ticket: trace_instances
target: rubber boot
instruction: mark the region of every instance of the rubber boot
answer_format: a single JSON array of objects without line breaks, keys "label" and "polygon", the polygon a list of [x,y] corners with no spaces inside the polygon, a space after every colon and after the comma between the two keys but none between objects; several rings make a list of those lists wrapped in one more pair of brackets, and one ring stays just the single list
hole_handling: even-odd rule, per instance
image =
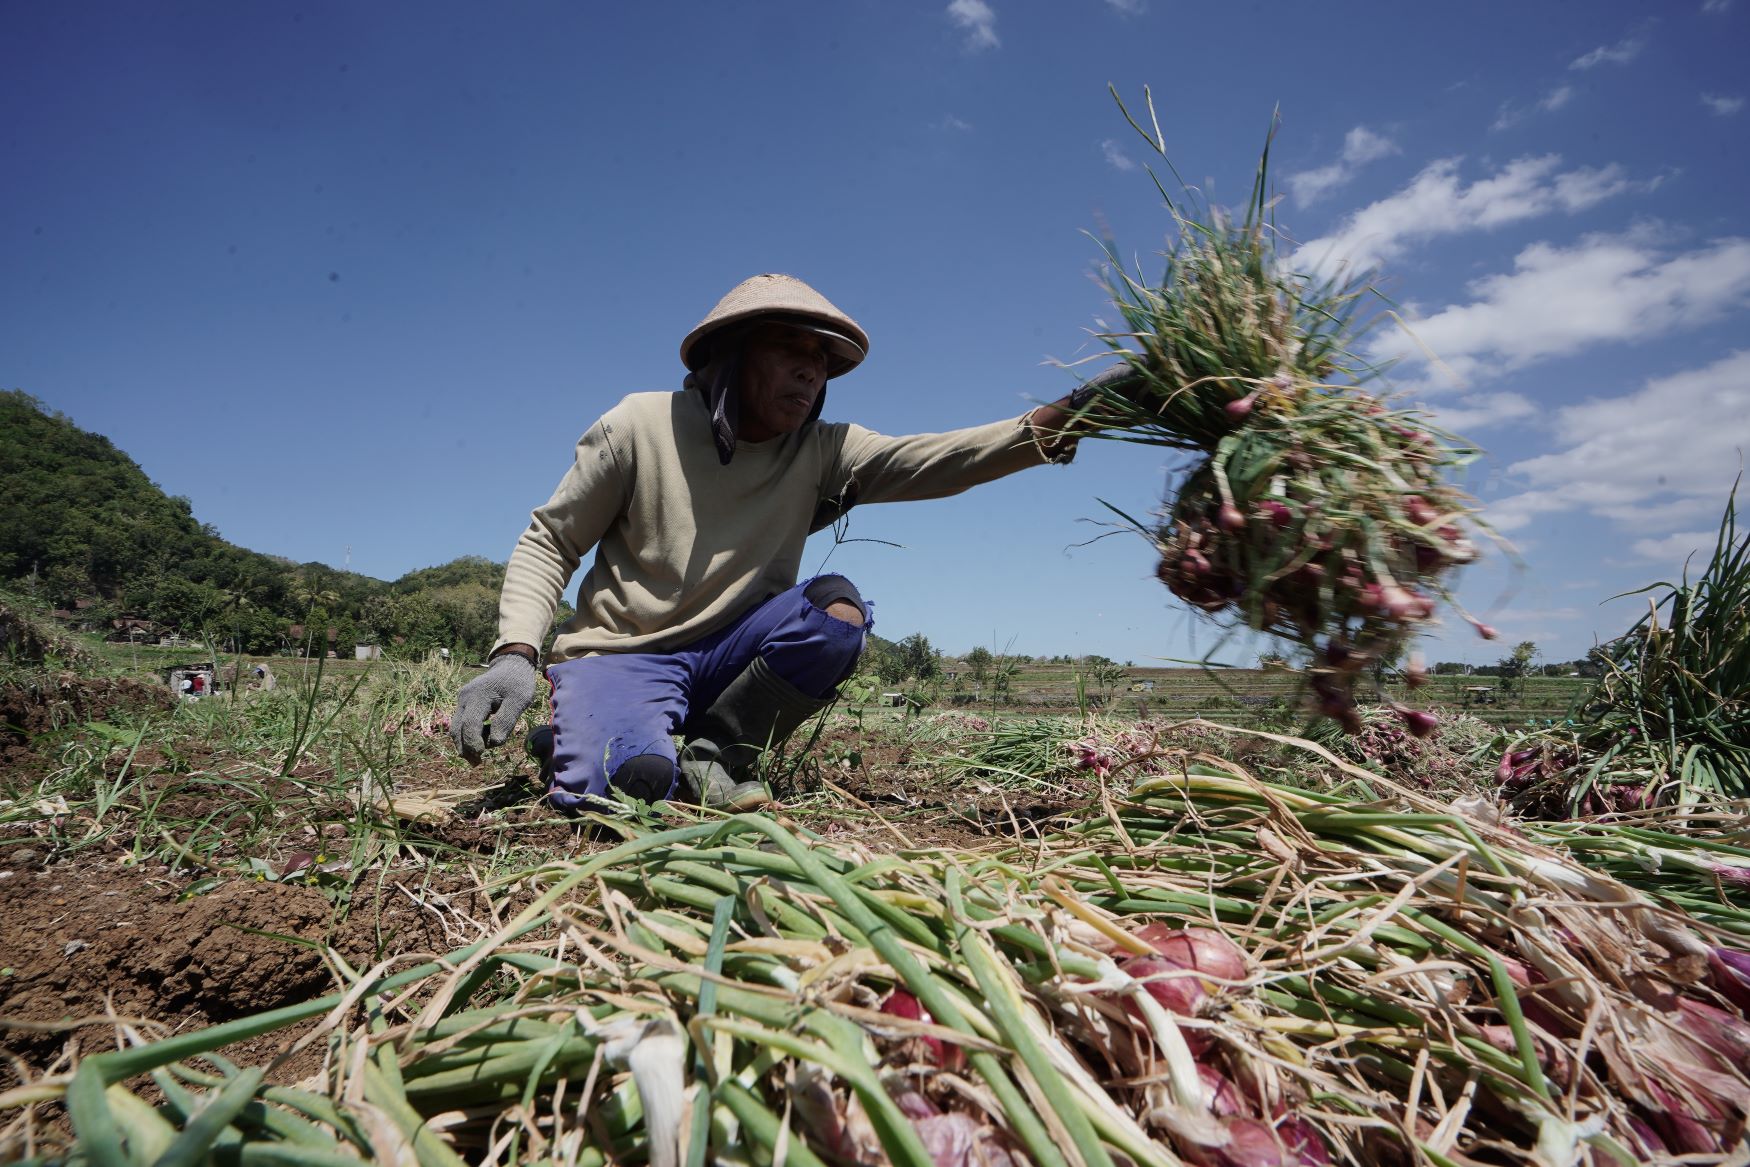
[{"label": "rubber boot", "polygon": [[817,698],[806,695],[776,673],[762,658],[757,658],[727,686],[710,708],[688,720],[686,730],[689,739],[680,754],[682,782],[696,804],[737,813],[766,806],[773,800],[769,790],[759,777],[758,761],[764,751],[782,744],[799,726],[831,705],[833,697]]}]

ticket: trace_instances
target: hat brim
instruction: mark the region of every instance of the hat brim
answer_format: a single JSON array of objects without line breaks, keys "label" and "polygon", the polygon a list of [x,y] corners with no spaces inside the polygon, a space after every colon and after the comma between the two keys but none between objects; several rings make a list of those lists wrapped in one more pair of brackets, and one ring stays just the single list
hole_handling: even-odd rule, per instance
[{"label": "hat brim", "polygon": [[680,352],[688,370],[698,371],[711,360],[712,341],[727,330],[739,334],[756,324],[773,323],[806,331],[821,338],[827,350],[829,379],[839,377],[857,367],[866,357],[866,341],[847,332],[841,323],[803,313],[755,309],[741,313],[731,314],[694,329],[683,341]]}]

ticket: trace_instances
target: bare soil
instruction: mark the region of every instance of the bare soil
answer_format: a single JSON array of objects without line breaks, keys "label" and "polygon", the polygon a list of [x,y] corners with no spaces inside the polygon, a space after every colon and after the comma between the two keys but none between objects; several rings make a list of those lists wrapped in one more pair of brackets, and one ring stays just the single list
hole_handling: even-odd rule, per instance
[{"label": "bare soil", "polygon": [[[135,851],[163,854],[159,839],[137,840],[124,828],[83,849],[56,850],[82,835],[82,819],[7,831],[0,844],[0,1090],[18,1081],[21,1066],[40,1074],[70,1051],[85,1055],[116,1047],[119,1020],[146,1037],[199,1028],[335,992],[340,983],[325,954],[331,950],[356,971],[393,956],[402,967],[451,952],[479,938],[528,894],[516,890],[491,899],[481,890],[480,867],[511,843],[557,857],[603,846],[527,804],[479,820],[454,815],[402,822],[382,839],[384,848],[361,873],[332,862],[309,867],[325,849],[345,854],[349,806],[309,795],[309,783],[266,782],[282,815],[271,833],[257,833],[257,855],[228,838],[198,866],[134,861]],[[143,796],[165,814],[188,822],[217,822],[237,811],[224,778],[229,760],[201,742],[181,742],[174,751],[145,745],[134,756]],[[231,1056],[270,1059],[288,1038],[282,1031],[257,1050],[251,1043]],[[424,773],[415,765],[405,777],[414,785],[453,785],[454,772]],[[294,1081],[314,1068],[307,1058],[282,1067],[281,1080]],[[245,875],[250,859],[264,860],[280,880]],[[28,753],[9,775],[16,779],[46,762]],[[301,777],[322,779],[304,766]]]},{"label": "bare soil", "polygon": [[157,865],[146,871],[105,855],[28,870],[15,864],[0,881],[0,1045],[32,1066],[45,1067],[72,1038],[89,1054],[114,1041],[114,1018],[128,1019],[143,1033],[188,1030],[324,995],[338,988],[323,952],[331,948],[357,970],[393,953],[412,960],[445,954],[477,938],[492,919],[490,906],[465,876],[405,864],[361,885],[344,913],[317,885],[235,879],[190,896],[191,878]]},{"label": "bare soil", "polygon": [[127,712],[173,708],[174,698],[162,687],[122,677],[89,677],[66,672],[39,674],[0,685],[0,771],[27,765],[35,759],[39,738],[65,727],[89,721],[110,719]]}]

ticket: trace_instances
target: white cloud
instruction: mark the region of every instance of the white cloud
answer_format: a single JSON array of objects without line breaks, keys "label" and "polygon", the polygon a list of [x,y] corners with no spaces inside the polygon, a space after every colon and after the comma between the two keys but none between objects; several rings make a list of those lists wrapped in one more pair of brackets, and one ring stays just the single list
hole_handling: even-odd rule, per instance
[{"label": "white cloud", "polygon": [[1568,504],[1555,495],[1539,490],[1530,490],[1492,502],[1484,509],[1484,516],[1496,531],[1507,534],[1520,530],[1528,526],[1540,515],[1569,509]]},{"label": "white cloud", "polygon": [[1290,175],[1288,181],[1293,196],[1300,205],[1310,204],[1330,191],[1348,182],[1352,176],[1352,169],[1339,160],[1320,167]]},{"label": "white cloud", "polygon": [[1588,70],[1603,64],[1625,64],[1636,58],[1645,44],[1639,37],[1629,37],[1613,45],[1598,47],[1571,62],[1569,68],[1577,70]]},{"label": "white cloud", "polygon": [[1705,93],[1701,95],[1701,102],[1718,116],[1732,116],[1742,111],[1746,104],[1746,99],[1742,96],[1717,95]]},{"label": "white cloud", "polygon": [[1491,506],[1484,514],[1502,531],[1523,527],[1537,515],[1584,510],[1642,536],[1633,549],[1644,558],[1665,558],[1695,547],[1693,531],[1716,521],[1750,446],[1750,350],[1739,350],[1711,364],[1652,380],[1624,395],[1587,401],[1556,410],[1553,426],[1558,449],[1514,464],[1508,470],[1531,488]]},{"label": "white cloud", "polygon": [[1592,235],[1567,248],[1537,242],[1518,253],[1511,272],[1489,275],[1470,284],[1474,299],[1407,323],[1414,337],[1383,332],[1371,351],[1374,358],[1400,358],[1413,371],[1427,350],[1435,354],[1448,375],[1462,385],[1477,375],[1513,369],[1601,344],[1620,343],[1702,325],[1750,299],[1750,238],[1727,238],[1685,253],[1667,256],[1648,231],[1623,235]]},{"label": "white cloud", "polygon": [[1497,117],[1491,125],[1492,130],[1499,131],[1507,129],[1518,124],[1533,112],[1554,112],[1569,104],[1574,95],[1574,88],[1569,85],[1560,85],[1538,100],[1530,109],[1522,109],[1510,103],[1503,103]]},{"label": "white cloud", "polygon": [[1696,555],[1704,561],[1716,542],[1718,532],[1712,531],[1676,532],[1662,537],[1641,539],[1634,542],[1632,549],[1643,560],[1671,565],[1674,569]]},{"label": "white cloud", "polygon": [[1618,165],[1562,171],[1559,155],[1517,158],[1493,175],[1464,186],[1459,176],[1460,158],[1441,159],[1427,166],[1405,188],[1349,215],[1333,234],[1308,241],[1295,252],[1291,262],[1299,268],[1330,269],[1344,265],[1363,272],[1401,254],[1413,243],[1472,230],[1484,230],[1558,211],[1577,212],[1630,188]]},{"label": "white cloud", "polygon": [[1357,126],[1349,131],[1346,137],[1342,159],[1353,164],[1363,164],[1401,152],[1399,147],[1393,141],[1362,126]]},{"label": "white cloud", "polygon": [[1308,204],[1332,190],[1350,181],[1360,166],[1383,157],[1400,152],[1398,146],[1389,139],[1362,126],[1355,126],[1345,137],[1343,151],[1337,160],[1324,166],[1291,175],[1288,180],[1294,198],[1302,205]]},{"label": "white cloud", "polygon": [[1734,0],[1703,0],[1701,10],[1705,13],[1722,13],[1728,11]]},{"label": "white cloud", "polygon": [[1713,501],[1694,496],[1683,496],[1656,503],[1633,502],[1618,504],[1602,504],[1595,509],[1598,514],[1636,530],[1667,530],[1706,519],[1715,508]]},{"label": "white cloud", "polygon": [[1107,139],[1101,142],[1102,153],[1106,162],[1120,171],[1130,171],[1135,169],[1137,164],[1124,153],[1118,142],[1114,139]]},{"label": "white cloud", "polygon": [[1473,394],[1461,398],[1454,404],[1441,406],[1432,410],[1434,424],[1461,436],[1471,431],[1533,416],[1537,413],[1537,405],[1522,395],[1510,391],[1485,394]]},{"label": "white cloud", "polygon": [[957,132],[970,132],[973,128],[971,124],[953,114],[943,115],[943,117],[937,125],[939,129]]},{"label": "white cloud", "polygon": [[1145,0],[1106,0],[1109,6],[1123,16],[1131,16],[1141,14],[1146,8]]},{"label": "white cloud", "polygon": [[996,14],[986,0],[951,0],[946,11],[951,22],[967,34],[967,48],[976,51],[994,48],[1000,44],[996,31]]}]

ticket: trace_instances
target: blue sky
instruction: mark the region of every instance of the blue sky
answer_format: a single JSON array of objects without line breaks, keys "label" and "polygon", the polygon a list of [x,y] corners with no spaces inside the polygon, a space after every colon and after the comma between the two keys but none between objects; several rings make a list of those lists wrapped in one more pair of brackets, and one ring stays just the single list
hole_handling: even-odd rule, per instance
[{"label": "blue sky", "polygon": [[[896,433],[944,429],[1010,415],[1066,391],[1103,307],[1088,230],[1107,229],[1146,262],[1169,226],[1106,85],[1136,100],[1151,85],[1175,164],[1219,200],[1243,198],[1274,107],[1283,115],[1273,161],[1281,223],[1308,264],[1374,264],[1417,335],[1378,333],[1376,351],[1403,357],[1394,382],[1490,451],[1468,482],[1520,549],[1521,570],[1498,554],[1464,580],[1465,601],[1554,659],[1573,657],[1633,619],[1634,603],[1606,597],[1673,574],[1712,531],[1750,436],[1750,224],[1746,220],[1750,2],[1195,5],[1157,0],[568,4],[532,3],[0,4],[0,379],[108,437],[236,544],[387,577],[470,553],[501,559],[565,468],[578,433],[625,392],[679,388],[678,340],[731,284],[761,270],[799,274],[857,318],[873,337],[870,361],[830,391],[826,416]],[[1088,442],[1073,467],[1034,470],[954,499],[855,511],[846,546],[817,539],[805,562],[849,573],[876,602],[879,632],[924,632],[941,649],[1101,654],[1138,663],[1202,653],[1213,640],[1153,579],[1150,549],[1136,537],[1095,538],[1103,498],[1136,514],[1160,503],[1163,459],[1145,448]],[[1456,624],[1428,649],[1435,659],[1491,660],[1502,652]]]}]

